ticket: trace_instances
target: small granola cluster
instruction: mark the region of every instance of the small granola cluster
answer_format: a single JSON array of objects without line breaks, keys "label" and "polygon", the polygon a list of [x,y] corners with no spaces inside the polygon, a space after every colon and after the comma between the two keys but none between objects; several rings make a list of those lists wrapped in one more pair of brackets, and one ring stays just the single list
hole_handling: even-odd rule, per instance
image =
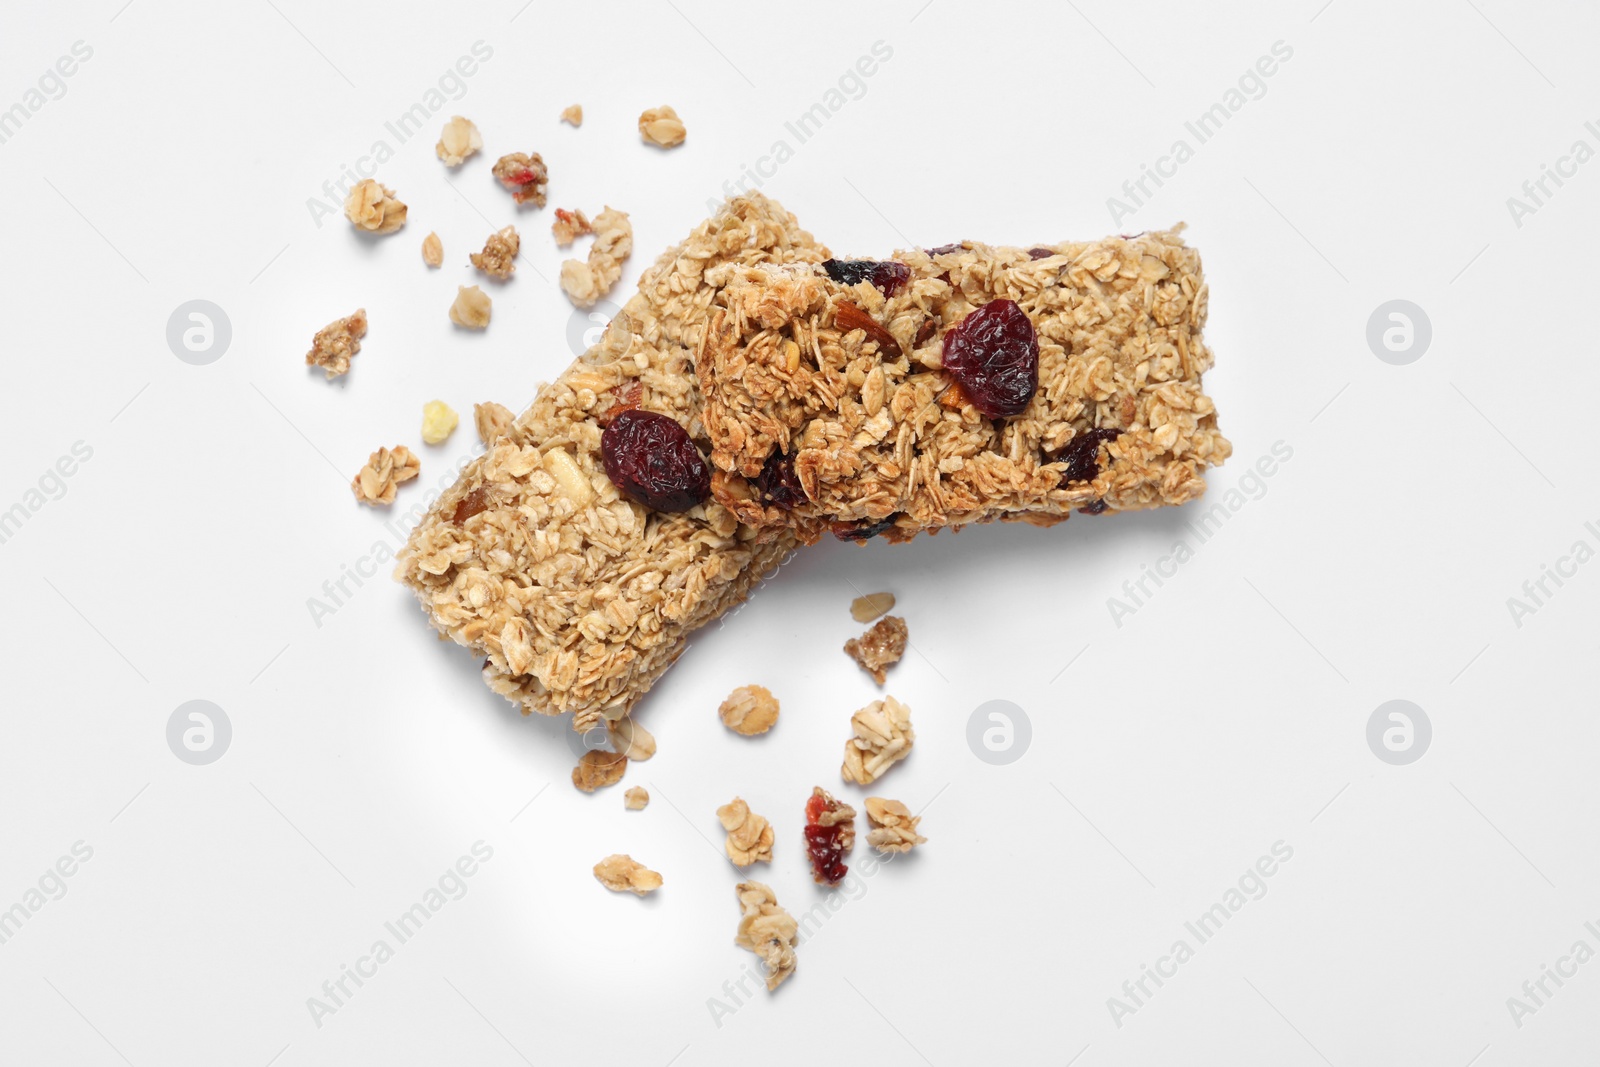
[{"label": "small granola cluster", "polygon": [[560,120],[566,122],[575,127],[581,126],[583,119],[583,107],[577,103],[564,109],[560,114]]},{"label": "small granola cluster", "polygon": [[764,733],[775,724],[779,716],[779,702],[767,688],[757,685],[737,687],[723,702],[717,710],[725,726],[742,735],[751,736]]},{"label": "small granola cluster", "polygon": [[509,279],[517,269],[515,261],[520,249],[520,238],[514,226],[509,225],[489,236],[482,252],[471,254],[469,258],[473,266],[484,273],[499,280]]},{"label": "small granola cluster", "polygon": [[610,786],[621,780],[627,768],[628,760],[626,756],[602,750],[592,750],[585,753],[571,772],[571,778],[574,786],[582,792],[593,792],[597,789]]},{"label": "small granola cluster", "polygon": [[457,114],[443,128],[440,139],[436,146],[436,155],[448,167],[455,168],[483,147],[483,139],[475,123]]},{"label": "small granola cluster", "polygon": [[458,294],[449,311],[450,320],[458,326],[471,329],[485,329],[490,322],[492,310],[492,300],[477,285],[472,286],[458,286]]},{"label": "small granola cluster", "polygon": [[405,224],[408,209],[406,205],[396,198],[394,191],[372,179],[366,179],[352,187],[345,198],[344,211],[350,222],[359,229],[382,235],[394,232]]},{"label": "small granola cluster", "polygon": [[844,651],[875,679],[879,685],[885,684],[887,668],[899,662],[908,647],[908,628],[904,619],[896,616],[886,616],[878,621],[859,638],[849,639],[844,646]]},{"label": "small granola cluster", "polygon": [[926,838],[916,832],[921,817],[913,815],[902,802],[880,797],[868,797],[864,803],[871,828],[865,840],[881,853],[899,853],[908,851],[918,844],[925,843]]},{"label": "small granola cluster", "polygon": [[635,786],[626,790],[624,795],[625,809],[632,811],[642,810],[650,803],[650,796],[647,790],[641,787]]},{"label": "small granola cluster", "polygon": [[645,140],[662,148],[674,147],[683,143],[686,138],[686,128],[676,112],[671,106],[663,105],[659,107],[648,109],[639,115],[638,126],[641,135]]},{"label": "small granola cluster", "polygon": [[514,201],[518,204],[530,203],[539,208],[545,207],[549,176],[547,168],[540,154],[536,152],[530,154],[517,152],[500,157],[492,168],[492,173],[502,186],[512,192]]},{"label": "small granola cluster", "polygon": [[909,755],[915,739],[908,707],[890,695],[857,711],[850,719],[854,736],[846,742],[841,772],[844,779],[860,785],[870,784],[883,774],[889,767]]},{"label": "small granola cluster", "polygon": [[638,896],[645,896],[661,887],[663,880],[661,875],[639,863],[626,854],[615,854],[605,858],[594,866],[593,874],[611,892],[630,892]]},{"label": "small granola cluster", "polygon": [[570,259],[563,262],[560,271],[560,285],[574,304],[580,307],[592,306],[608,293],[621,276],[621,262],[631,254],[633,233],[627,214],[607,206],[593,221],[594,240],[586,261]]},{"label": "small granola cluster", "polygon": [[774,832],[768,820],[752,811],[743,799],[738,797],[717,809],[717,816],[727,834],[725,850],[729,859],[737,866],[743,868],[758,862],[771,863]]},{"label": "small granola cluster", "polygon": [[793,973],[796,967],[795,945],[799,928],[793,917],[779,905],[771,888],[761,882],[744,882],[735,886],[742,913],[734,943],[752,952],[761,958],[766,968],[766,984],[769,991],[774,990]]},{"label": "small granola cluster", "polygon": [[572,244],[577,237],[591,234],[595,231],[590,221],[582,211],[575,209],[571,211],[559,208],[554,211],[555,218],[551,227],[553,236],[558,247],[566,247]]},{"label": "small granola cluster", "polygon": [[351,360],[361,350],[360,340],[367,334],[368,322],[364,309],[357,309],[352,315],[334,321],[320,330],[314,335],[312,347],[305,356],[306,365],[322,367],[328,380],[349,372]]},{"label": "small granola cluster", "polygon": [[397,445],[393,449],[381,448],[370,455],[368,463],[360,470],[351,483],[352,491],[359,502],[371,505],[390,504],[395,500],[397,487],[400,483],[416,478],[420,472],[420,460],[404,446]]},{"label": "small granola cluster", "polygon": [[814,881],[819,884],[835,885],[844,878],[849,869],[843,862],[853,847],[855,834],[854,825],[855,812],[852,807],[839,801],[819,786],[815,788],[805,807],[806,823],[803,836],[812,867]]}]

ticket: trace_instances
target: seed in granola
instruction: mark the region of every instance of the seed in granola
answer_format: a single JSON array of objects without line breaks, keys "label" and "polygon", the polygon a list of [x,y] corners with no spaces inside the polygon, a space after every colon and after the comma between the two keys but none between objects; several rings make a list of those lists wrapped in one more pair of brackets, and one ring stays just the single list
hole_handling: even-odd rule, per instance
[{"label": "seed in granola", "polygon": [[312,348],[306,353],[305,364],[322,367],[328,380],[349,372],[351,359],[361,350],[360,340],[367,333],[368,323],[364,309],[357,309],[352,315],[338,319],[318,331],[314,336]]},{"label": "seed in granola", "polygon": [[1108,506],[1103,499],[1096,499],[1083,506],[1078,509],[1079,513],[1087,515],[1098,515],[1103,513],[1107,510]]},{"label": "seed in granola", "polygon": [[898,341],[866,311],[847,301],[838,301],[835,307],[835,325],[843,334],[860,328],[870,340],[876,342],[883,358],[887,360],[896,360],[903,354]]},{"label": "seed in granola", "polygon": [[457,167],[482,147],[483,141],[480,132],[474,123],[457,114],[443,128],[440,139],[436,146],[436,155],[449,167]]},{"label": "seed in granola", "polygon": [[1123,431],[1112,428],[1095,428],[1078,433],[1055,458],[1055,462],[1063,463],[1064,467],[1060,482],[1060,487],[1066,487],[1069,483],[1092,481],[1100,472],[1099,458],[1101,445],[1116,440]]},{"label": "seed in granola", "polygon": [[452,514],[451,522],[459,526],[473,516],[486,510],[488,503],[488,492],[485,486],[478,486],[465,495],[457,504]]},{"label": "seed in granola", "polygon": [[520,238],[514,226],[507,226],[488,237],[482,252],[471,254],[469,258],[473,266],[486,274],[499,280],[506,280],[514,274],[516,267],[515,261],[520,248]]},{"label": "seed in granola", "polygon": [[881,686],[885,681],[887,668],[900,661],[908,645],[908,628],[903,618],[885,615],[859,638],[851,638],[844,644],[844,651],[872,676]]},{"label": "seed in granola", "polygon": [[763,883],[743,882],[735,886],[742,913],[734,944],[760,956],[766,968],[766,984],[769,991],[774,990],[795,971],[797,963],[795,947],[799,927],[793,917],[778,904],[772,889]]},{"label": "seed in granola", "polygon": [[581,126],[583,119],[583,107],[577,103],[564,109],[560,114],[560,119],[575,127]]},{"label": "seed in granola", "polygon": [[865,802],[865,808],[871,828],[867,835],[867,842],[881,853],[902,853],[927,840],[917,832],[920,817],[913,814],[902,802],[881,797],[868,797]]},{"label": "seed in granola", "polygon": [[624,755],[602,750],[590,750],[585,753],[571,772],[572,783],[581,791],[592,792],[599,788],[613,785],[623,777],[629,759]]},{"label": "seed in granola", "polygon": [[540,154],[536,152],[529,154],[518,152],[502,156],[492,168],[492,173],[502,186],[512,192],[514,201],[520,205],[531,201],[536,208],[545,206],[549,176],[547,168]]},{"label": "seed in granola", "polygon": [[545,470],[555,481],[563,493],[578,507],[585,507],[591,502],[595,494],[588,476],[578,467],[577,462],[565,448],[553,447],[543,452],[543,465]]},{"label": "seed in granola", "polygon": [[871,784],[894,764],[909,756],[915,740],[910,708],[891,696],[887,696],[860,709],[852,715],[851,723],[853,735],[845,744],[841,775],[845,780],[861,785]]},{"label": "seed in granola", "polygon": [[396,198],[394,191],[372,179],[365,179],[352,187],[346,197],[344,211],[348,219],[359,229],[382,235],[394,232],[403,226],[407,217],[407,206]]},{"label": "seed in granola", "polygon": [[795,470],[793,456],[774,451],[767,459],[754,484],[763,502],[787,511],[805,503],[807,499]]},{"label": "seed in granola", "polygon": [[662,148],[670,148],[683,143],[686,138],[686,128],[673,108],[665,104],[659,107],[648,109],[639,115],[638,128],[644,139]]},{"label": "seed in granola", "polygon": [[654,412],[633,409],[621,412],[601,434],[602,457],[608,477],[630,499],[662,512],[684,512],[705,501],[710,493],[710,472],[700,452],[681,425],[671,417]]},{"label": "seed in granola", "polygon": [[831,280],[846,285],[854,285],[864,280],[869,282],[881,291],[885,297],[891,297],[909,281],[911,272],[908,266],[897,261],[851,260],[828,259],[821,264]]},{"label": "seed in granola", "polygon": [[449,311],[450,320],[458,326],[473,329],[485,329],[490,322],[492,310],[492,300],[477,285],[472,286],[458,286],[458,294]]},{"label": "seed in granola", "polygon": [[890,516],[884,519],[872,522],[848,523],[834,523],[829,528],[833,536],[840,541],[852,541],[862,543],[883,533],[895,525],[896,516]]},{"label": "seed in granola", "polygon": [[858,597],[853,600],[851,606],[851,613],[855,621],[863,623],[869,622],[883,615],[894,607],[897,598],[890,592],[879,592]]},{"label": "seed in granola", "polygon": [[767,732],[778,720],[780,709],[779,702],[767,688],[757,685],[749,685],[737,688],[723,701],[718,710],[719,715],[727,727],[744,736],[753,736]]},{"label": "seed in granola", "polygon": [[1030,259],[1035,261],[1058,254],[1052,249],[1041,247],[1036,247],[1029,250],[1029,255]]},{"label": "seed in granola", "polygon": [[852,849],[854,841],[854,808],[840,802],[820,787],[815,787],[805,806],[806,823],[804,835],[808,856],[812,865],[814,881],[819,884],[835,885],[845,877],[849,868],[842,862]]},{"label": "seed in granola", "polygon": [[968,400],[984,415],[995,418],[1019,415],[1027,408],[1038,388],[1039,346],[1035,328],[1025,312],[1013,301],[1002,298],[991,301],[967,315],[945,335],[942,366],[961,387]]},{"label": "seed in granola", "polygon": [[625,808],[632,811],[642,810],[649,804],[650,798],[648,791],[642,787],[635,786],[628,789],[624,794]]},{"label": "seed in granola", "polygon": [[485,402],[474,406],[474,418],[475,426],[481,441],[486,445],[492,445],[498,438],[506,436],[510,433],[515,417],[510,410],[495,402]]},{"label": "seed in granola", "polygon": [[352,482],[352,490],[358,501],[369,505],[390,504],[394,501],[398,484],[416,478],[420,472],[420,460],[404,446],[398,445],[391,449],[381,447],[370,455],[368,462],[358,473]]},{"label": "seed in granola", "polygon": [[630,892],[642,897],[661,887],[663,880],[660,874],[644,866],[625,854],[615,854],[605,858],[594,866],[593,871],[596,878],[609,890],[616,892]]},{"label": "seed in granola", "polygon": [[593,227],[584,213],[580,210],[569,211],[558,207],[554,213],[554,220],[551,228],[556,244],[560,247],[566,247],[572,244],[577,237],[594,233]]},{"label": "seed in granola", "polygon": [[727,834],[725,851],[730,861],[741,869],[758,862],[771,863],[774,832],[768,820],[752,811],[742,798],[735,797],[733,801],[716,809],[717,816]]},{"label": "seed in granola", "polygon": [[457,413],[441,400],[433,400],[424,405],[421,435],[425,443],[435,445],[443,443],[455,429],[459,421]]},{"label": "seed in granola", "polygon": [[919,327],[913,343],[913,347],[920,347],[934,336],[939,326],[939,319],[935,317],[928,317]]},{"label": "seed in granola", "polygon": [[430,232],[422,243],[422,256],[426,265],[431,268],[436,268],[442,266],[443,256],[442,242],[435,232]]}]

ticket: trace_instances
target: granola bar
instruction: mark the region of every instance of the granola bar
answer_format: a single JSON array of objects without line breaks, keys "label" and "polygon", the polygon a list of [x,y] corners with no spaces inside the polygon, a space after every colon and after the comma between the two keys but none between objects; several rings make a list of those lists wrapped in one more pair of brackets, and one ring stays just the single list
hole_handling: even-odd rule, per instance
[{"label": "granola bar", "polygon": [[718,500],[747,524],[790,527],[808,542],[831,525],[839,536],[906,539],[921,530],[1003,518],[1049,526],[1076,510],[1129,510],[1185,503],[1204,492],[1204,470],[1231,454],[1200,380],[1213,359],[1201,336],[1209,299],[1198,254],[1174,230],[1024,249],[969,243],[900,253],[889,261],[831,260],[820,266],[767,264],[743,271],[721,295],[697,363]]},{"label": "granola bar", "polygon": [[627,713],[684,650],[690,633],[738,603],[797,544],[789,531],[756,532],[712,499],[677,514],[657,511],[624,498],[603,470],[600,419],[622,401],[676,419],[707,452],[692,364],[716,293],[740,270],[764,263],[822,261],[827,254],[787,211],[758,194],[732,200],[642,275],[639,288],[597,343],[541,393],[433,505],[400,553],[396,577],[414,590],[434,628],[485,659],[483,675],[489,686],[529,712],[572,713],[580,731]]}]

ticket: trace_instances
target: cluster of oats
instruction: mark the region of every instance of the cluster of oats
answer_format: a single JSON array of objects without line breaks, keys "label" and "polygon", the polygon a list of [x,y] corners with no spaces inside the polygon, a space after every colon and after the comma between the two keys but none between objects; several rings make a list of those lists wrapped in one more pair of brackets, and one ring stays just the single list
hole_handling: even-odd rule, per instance
[{"label": "cluster of oats", "polygon": [[777,722],[780,709],[779,702],[767,688],[757,685],[738,687],[723,701],[718,710],[719,716],[727,727],[742,735],[751,736],[765,733]]},{"label": "cluster of oats", "polygon": [[864,803],[871,828],[866,839],[871,846],[883,853],[904,853],[927,840],[917,832],[921,816],[914,816],[902,802],[880,797],[868,797]]},{"label": "cluster of oats", "polygon": [[643,810],[650,803],[650,795],[644,788],[635,786],[626,790],[624,795],[625,809],[633,811]]},{"label": "cluster of oats", "polygon": [[489,236],[482,252],[470,254],[471,264],[485,274],[500,280],[506,280],[514,274],[516,267],[515,260],[520,249],[520,238],[514,226],[509,225]]},{"label": "cluster of oats", "polygon": [[445,401],[433,400],[424,405],[421,435],[424,442],[431,445],[441,444],[449,437],[459,423],[459,416]]},{"label": "cluster of oats", "polygon": [[[901,541],[922,530],[1001,518],[1047,525],[1080,508],[1125,510],[1182,504],[1204,492],[1204,472],[1231,454],[1200,380],[1213,359],[1201,336],[1209,301],[1198,254],[1174,230],[1030,249],[993,247],[977,243],[895,253],[910,277],[887,296],[869,281],[845,285],[813,267],[762,267],[747,272],[721,295],[699,371],[717,499],[749,524],[793,526],[812,541],[830,523],[892,523],[883,535]],[[1038,390],[1021,415],[990,419],[969,404],[941,368],[945,336],[973,310],[1000,297],[1017,302],[1034,326],[1039,347]],[[755,481],[774,452],[789,457],[805,500],[789,511],[769,505]],[[1117,431],[1095,476],[1069,482],[1064,454],[1075,438],[1091,430]]]},{"label": "cluster of oats", "polygon": [[435,232],[430,232],[424,240],[422,246],[422,257],[426,265],[431,268],[436,268],[441,266],[443,262],[443,253],[442,242]]},{"label": "cluster of oats", "polygon": [[476,125],[460,115],[452,117],[442,130],[440,139],[436,145],[436,155],[449,167],[459,167],[465,160],[483,147],[483,139]]},{"label": "cluster of oats", "polygon": [[495,402],[485,402],[474,406],[474,421],[476,430],[482,443],[487,446],[492,446],[498,439],[509,435],[516,416],[507,408]]},{"label": "cluster of oats", "polygon": [[752,811],[743,799],[736,797],[733,801],[718,808],[716,813],[726,833],[725,850],[728,857],[737,867],[744,868],[758,862],[771,863],[774,832],[768,820]]},{"label": "cluster of oats", "polygon": [[663,148],[670,148],[683,143],[686,138],[686,129],[675,110],[671,106],[663,105],[656,108],[647,109],[639,115],[638,124],[639,131],[644,140]]},{"label": "cluster of oats", "polygon": [[756,954],[766,967],[766,984],[769,991],[774,990],[795,971],[796,963],[795,946],[799,928],[793,917],[779,905],[771,888],[761,883],[744,881],[735,887],[742,914],[734,943]]},{"label": "cluster of oats", "polygon": [[336,320],[318,331],[314,336],[311,349],[306,353],[305,361],[308,366],[317,366],[323,369],[328,380],[349,372],[352,357],[359,353],[361,346],[360,341],[367,334],[368,322],[364,309],[357,309],[352,315]]},{"label": "cluster of oats", "polygon": [[449,310],[450,320],[458,326],[473,329],[485,329],[490,323],[492,311],[492,300],[477,285],[472,286],[458,286],[458,293]]},{"label": "cluster of oats", "polygon": [[851,605],[852,618],[861,623],[869,622],[883,615],[893,608],[897,600],[892,593],[882,592],[860,596],[854,599]]},{"label": "cluster of oats", "polygon": [[859,709],[851,718],[853,737],[845,743],[844,756],[841,772],[845,779],[860,785],[870,784],[883,774],[890,766],[909,755],[915,739],[908,707],[890,695]]},{"label": "cluster of oats", "polygon": [[614,854],[597,863],[593,869],[594,876],[611,892],[629,892],[643,897],[661,887],[663,880],[661,875],[639,863],[626,854]]},{"label": "cluster of oats", "polygon": [[381,447],[370,455],[368,463],[360,470],[351,483],[352,491],[358,501],[369,505],[390,504],[395,500],[398,484],[418,477],[420,470],[420,460],[404,446],[397,445],[392,449]]},{"label": "cluster of oats", "polygon": [[575,127],[581,126],[583,119],[583,107],[577,103],[564,109],[560,114],[560,119]]},{"label": "cluster of oats", "polygon": [[558,247],[566,247],[572,244],[577,237],[591,234],[595,231],[590,221],[582,211],[575,209],[571,211],[557,208],[554,213],[554,220],[551,227],[553,236]]},{"label": "cluster of oats", "polygon": [[492,173],[502,186],[512,192],[514,201],[518,204],[531,203],[536,207],[544,207],[547,201],[548,170],[540,154],[536,152],[529,154],[517,152],[502,156],[492,168]]},{"label": "cluster of oats", "polygon": [[613,209],[608,206],[593,221],[594,238],[586,261],[567,260],[562,263],[559,278],[561,287],[575,306],[591,307],[609,292],[621,275],[621,263],[631,254],[633,233],[627,214]]},{"label": "cluster of oats", "polygon": [[396,197],[394,191],[372,179],[367,179],[358,183],[349,190],[344,205],[344,214],[356,228],[382,235],[392,233],[405,225],[408,207]]},{"label": "cluster of oats", "polygon": [[585,753],[571,772],[572,784],[582,792],[593,792],[597,789],[610,786],[621,780],[627,768],[628,757],[603,750],[592,750]]},{"label": "cluster of oats", "polygon": [[886,682],[886,670],[901,660],[908,646],[908,628],[904,619],[896,616],[885,616],[872,626],[861,637],[848,639],[844,646],[845,653],[853,659],[881,685]]}]

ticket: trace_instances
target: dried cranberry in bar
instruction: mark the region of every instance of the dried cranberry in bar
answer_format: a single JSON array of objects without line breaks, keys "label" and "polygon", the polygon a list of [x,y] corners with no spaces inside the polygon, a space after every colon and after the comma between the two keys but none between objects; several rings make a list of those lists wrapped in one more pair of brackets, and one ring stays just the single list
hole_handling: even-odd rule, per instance
[{"label": "dried cranberry in bar", "polygon": [[1026,313],[1013,300],[995,299],[969,314],[947,333],[944,343],[943,366],[977,410],[992,418],[1015,416],[1025,411],[1038,388],[1039,348],[1036,332]]},{"label": "dried cranberry in bar", "polygon": [[1093,480],[1100,473],[1099,458],[1100,445],[1115,440],[1123,431],[1107,428],[1085,430],[1073,438],[1056,458],[1055,462],[1063,462],[1065,466],[1060,483],[1065,488],[1069,483]]},{"label": "dried cranberry in bar", "polygon": [[787,511],[805,502],[806,498],[793,466],[793,457],[775,451],[768,458],[755,482],[755,486],[764,502]]},{"label": "dried cranberry in bar", "polygon": [[842,284],[853,285],[865,280],[871,283],[887,297],[892,296],[909,281],[911,272],[909,266],[896,261],[854,260],[844,260],[828,259],[821,265],[831,279]]},{"label": "dried cranberry in bar", "polygon": [[601,447],[604,467],[608,476],[625,495],[637,502],[662,512],[684,512],[702,502],[710,495],[710,472],[701,454],[681,425],[669,415],[629,408],[617,414],[602,434]]}]

